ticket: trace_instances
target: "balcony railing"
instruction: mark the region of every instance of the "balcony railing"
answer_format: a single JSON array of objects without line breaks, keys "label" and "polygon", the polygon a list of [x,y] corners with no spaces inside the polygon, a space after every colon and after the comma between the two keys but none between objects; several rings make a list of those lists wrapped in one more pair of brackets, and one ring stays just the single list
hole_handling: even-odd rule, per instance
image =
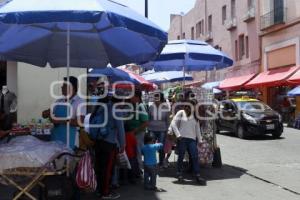
[{"label": "balcony railing", "polygon": [[205,39],[206,40],[204,41],[209,42],[213,40],[213,36],[212,31],[210,31],[206,34]]},{"label": "balcony railing", "polygon": [[278,24],[284,24],[286,22],[287,14],[287,8],[281,7],[277,7],[279,8],[276,8],[270,12],[265,14],[261,16],[261,30],[263,30],[267,28],[271,27]]},{"label": "balcony railing", "polygon": [[249,22],[254,19],[255,19],[255,7],[253,6],[249,8],[248,9],[246,13],[243,18],[244,23],[245,22]]},{"label": "balcony railing", "polygon": [[236,28],[237,26],[237,22],[236,17],[232,17],[234,18],[227,19],[225,22],[225,26],[228,31],[230,31]]}]

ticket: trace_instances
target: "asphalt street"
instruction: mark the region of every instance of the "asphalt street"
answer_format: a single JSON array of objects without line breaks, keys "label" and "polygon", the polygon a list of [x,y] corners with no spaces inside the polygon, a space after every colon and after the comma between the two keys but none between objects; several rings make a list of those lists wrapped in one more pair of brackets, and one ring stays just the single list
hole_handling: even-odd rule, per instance
[{"label": "asphalt street", "polygon": [[[174,177],[175,175],[175,168],[174,166],[167,170],[161,170],[158,180],[158,187],[163,190],[160,192],[154,192],[144,191],[142,184],[132,185],[125,185],[116,191],[122,195],[120,199],[129,200],[137,200],[141,199],[150,200],[194,200],[198,199],[213,200],[226,199],[235,200],[251,200],[263,200],[267,199],[278,200],[293,200],[300,199],[300,130],[285,128],[282,138],[275,140],[268,136],[254,138],[247,140],[242,140],[232,136],[229,132],[218,135],[218,142],[221,148],[222,153],[223,165],[222,169],[216,169],[207,167],[202,169],[202,176],[207,179],[207,186],[200,186],[196,184],[192,177],[186,176],[186,180],[183,184],[179,184]],[[92,195],[86,195],[84,199],[98,199]],[[172,156],[169,161],[174,161],[176,158]]]}]

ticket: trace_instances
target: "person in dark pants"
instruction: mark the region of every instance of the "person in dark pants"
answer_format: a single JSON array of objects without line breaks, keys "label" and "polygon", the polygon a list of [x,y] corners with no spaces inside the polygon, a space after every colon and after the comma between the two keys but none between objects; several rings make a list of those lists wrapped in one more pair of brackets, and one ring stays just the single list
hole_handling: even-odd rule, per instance
[{"label": "person in dark pants", "polygon": [[195,117],[194,104],[188,101],[189,105],[185,105],[183,110],[178,111],[178,112],[173,119],[171,123],[171,126],[177,138],[178,157],[177,164],[177,174],[179,182],[183,181],[183,161],[186,151],[189,151],[191,162],[192,160],[192,165],[193,171],[196,177],[196,181],[200,184],[206,185],[205,181],[200,175],[200,169],[198,159],[197,141],[200,142],[202,141],[202,137],[200,131],[200,126],[199,122]]},{"label": "person in dark pants", "polygon": [[100,113],[104,114],[108,117],[109,125],[105,125],[107,129],[107,135],[104,136],[100,135],[95,139],[95,171],[97,178],[97,191],[102,198],[103,199],[116,199],[120,197],[120,194],[114,192],[110,190],[111,183],[113,172],[116,162],[116,157],[118,153],[124,152],[125,146],[125,134],[123,121],[116,118],[116,115],[120,115],[121,118],[121,113],[116,113],[113,109],[113,105],[114,103],[110,96],[107,97],[98,101],[104,103],[107,107],[107,113],[101,112],[97,112],[97,110],[103,108],[101,107],[95,108],[95,111],[91,114],[91,118],[95,117]]},{"label": "person in dark pants", "polygon": [[155,145],[155,139],[153,135],[149,134],[146,134],[144,140],[144,146],[142,149],[142,153],[144,157],[144,188],[147,190],[155,190],[157,189],[156,185],[157,169],[157,163],[156,154],[159,150],[163,149],[163,144],[161,143],[156,143]]}]

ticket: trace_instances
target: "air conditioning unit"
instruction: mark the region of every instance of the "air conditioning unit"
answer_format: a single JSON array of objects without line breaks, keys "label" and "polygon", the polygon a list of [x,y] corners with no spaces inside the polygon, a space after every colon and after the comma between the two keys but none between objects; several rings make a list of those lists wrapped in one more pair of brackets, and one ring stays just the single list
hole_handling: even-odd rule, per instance
[{"label": "air conditioning unit", "polygon": [[244,22],[248,22],[255,18],[255,7],[251,7],[253,8],[249,8],[246,14],[244,15],[243,20]]},{"label": "air conditioning unit", "polygon": [[207,33],[205,37],[205,41],[211,41],[213,39],[213,35],[211,31]]},{"label": "air conditioning unit", "polygon": [[225,21],[225,26],[227,30],[232,30],[236,28],[237,26],[237,22],[236,18],[231,18],[233,19],[229,19]]}]

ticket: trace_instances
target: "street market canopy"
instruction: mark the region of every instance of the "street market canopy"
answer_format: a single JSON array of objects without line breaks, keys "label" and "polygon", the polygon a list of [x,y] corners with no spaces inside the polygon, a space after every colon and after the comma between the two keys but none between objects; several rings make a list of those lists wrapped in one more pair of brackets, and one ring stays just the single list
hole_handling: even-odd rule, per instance
[{"label": "street market canopy", "polygon": [[248,75],[240,76],[236,77],[228,78],[220,82],[219,88],[223,90],[229,90],[227,91],[237,90],[241,89],[244,84],[245,84],[255,77],[256,74],[250,74]]},{"label": "street market canopy", "polygon": [[295,96],[300,96],[300,86],[297,87],[288,92],[288,96],[292,97]]},{"label": "street market canopy", "polygon": [[[167,33],[149,20],[127,7],[109,0],[61,0],[57,1],[49,0],[9,0],[0,5],[0,58],[6,60],[10,60],[23,62],[43,67],[48,64],[52,67],[63,67],[68,66],[68,60],[71,67],[82,67],[107,66],[109,63],[114,66],[118,66],[130,63],[144,63],[156,58],[164,46],[167,42]],[[70,46],[70,51],[67,51],[67,46]]]},{"label": "street market canopy", "polygon": [[296,73],[291,76],[288,80],[289,83],[294,84],[300,84],[300,68],[299,68]]},{"label": "street market canopy", "polygon": [[157,59],[143,65],[144,68],[150,69],[154,68],[155,71],[204,71],[224,68],[229,67],[233,65],[233,60],[223,52],[216,49],[207,43],[202,41],[194,40],[172,40],[174,41],[169,41]]},{"label": "street market canopy", "polygon": [[182,81],[187,80],[185,81],[189,81],[193,80],[193,77],[191,75],[187,74],[184,76],[182,72],[178,71],[157,72],[156,72],[154,71],[148,71],[140,75],[148,81],[158,84],[170,82]]},{"label": "street market canopy", "polygon": [[260,73],[260,74],[246,84],[245,83],[245,87],[252,88],[258,87],[261,86],[265,86],[269,87],[270,86],[274,87],[288,84],[287,79],[299,69],[299,67],[283,67],[285,68],[280,68]]},{"label": "street market canopy", "polygon": [[205,89],[209,89],[218,88],[220,84],[220,81],[215,81],[217,82],[208,82],[202,85],[201,87]]}]

